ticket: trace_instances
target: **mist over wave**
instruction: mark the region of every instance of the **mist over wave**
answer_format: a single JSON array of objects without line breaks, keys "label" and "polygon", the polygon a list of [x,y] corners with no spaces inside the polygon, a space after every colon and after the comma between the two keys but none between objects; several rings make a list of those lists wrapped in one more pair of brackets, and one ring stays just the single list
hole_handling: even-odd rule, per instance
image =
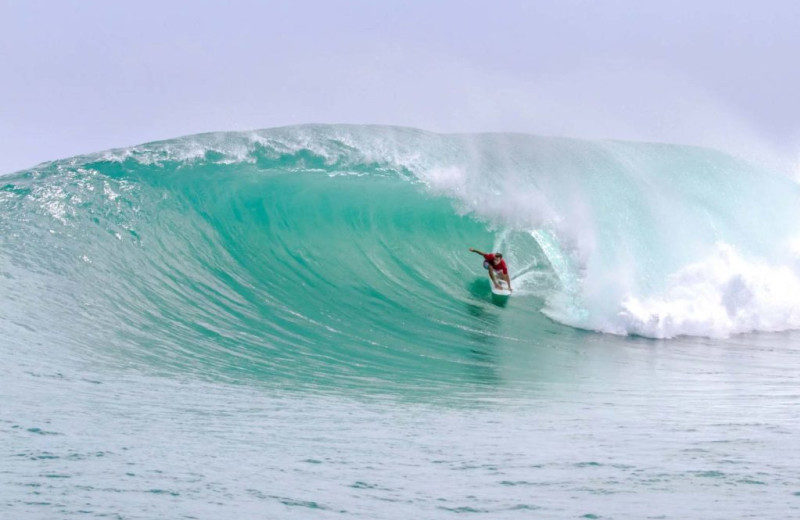
[{"label": "mist over wave", "polygon": [[[358,364],[385,370],[428,356],[415,373],[436,372],[449,365],[451,344],[479,343],[495,336],[521,340],[537,334],[540,313],[569,326],[605,332],[660,337],[683,335],[713,336],[800,328],[797,184],[782,176],[714,150],[661,144],[578,140],[511,134],[446,135],[395,127],[310,125],[239,133],[204,134],[58,161],[2,178],[0,195],[4,292],[19,303],[45,284],[58,303],[71,309],[63,324],[49,317],[51,332],[100,343],[111,334],[134,345],[151,344],[152,350],[133,349],[142,357],[181,352],[230,369],[249,364],[278,376],[304,352],[320,373],[347,370],[354,379],[366,376]],[[466,249],[471,246],[505,252],[517,292],[502,313],[514,323],[512,334],[496,329],[483,271]],[[26,321],[10,305],[4,311],[7,328]],[[348,345],[328,351],[324,345]]]}]

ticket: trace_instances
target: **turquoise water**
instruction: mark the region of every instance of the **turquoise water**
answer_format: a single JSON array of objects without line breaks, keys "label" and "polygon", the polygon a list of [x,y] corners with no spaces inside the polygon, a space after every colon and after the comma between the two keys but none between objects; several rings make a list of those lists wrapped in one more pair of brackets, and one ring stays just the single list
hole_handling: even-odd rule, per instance
[{"label": "turquoise water", "polygon": [[[714,150],[657,144],[559,139],[512,134],[444,135],[403,128],[351,126],[304,126],[245,133],[205,134],[58,161],[0,178],[0,377],[3,508],[14,518],[114,517],[119,518],[444,518],[460,515],[499,518],[788,518],[800,509],[797,368],[800,315],[798,185],[779,175]],[[468,247],[505,252],[516,292],[508,302],[493,301],[481,262]]]}]

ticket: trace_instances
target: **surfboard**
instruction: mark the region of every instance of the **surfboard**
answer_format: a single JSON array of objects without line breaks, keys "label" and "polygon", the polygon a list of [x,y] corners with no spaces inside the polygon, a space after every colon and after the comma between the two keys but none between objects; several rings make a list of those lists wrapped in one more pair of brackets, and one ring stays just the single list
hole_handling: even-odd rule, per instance
[{"label": "surfboard", "polygon": [[507,297],[512,294],[508,287],[506,281],[498,279],[497,281],[501,288],[500,290],[492,284],[490,278],[490,285],[493,295]]}]

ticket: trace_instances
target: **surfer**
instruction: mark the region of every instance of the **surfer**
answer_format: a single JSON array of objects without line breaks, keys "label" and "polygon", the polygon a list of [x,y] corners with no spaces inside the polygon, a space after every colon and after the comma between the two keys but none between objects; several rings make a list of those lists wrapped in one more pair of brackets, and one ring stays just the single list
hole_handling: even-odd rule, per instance
[{"label": "surfer", "polygon": [[497,281],[495,273],[496,271],[501,279],[505,280],[509,291],[512,291],[510,279],[508,272],[507,266],[503,258],[501,253],[485,253],[476,249],[470,248],[469,251],[482,255],[485,259],[484,263],[484,267],[489,271],[489,275],[494,285],[497,289],[502,289],[502,288]]}]

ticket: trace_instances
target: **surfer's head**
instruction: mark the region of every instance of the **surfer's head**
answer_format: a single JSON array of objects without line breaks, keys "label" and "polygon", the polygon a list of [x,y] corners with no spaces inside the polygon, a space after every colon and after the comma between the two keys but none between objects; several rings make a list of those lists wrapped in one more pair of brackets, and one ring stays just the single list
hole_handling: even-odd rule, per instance
[{"label": "surfer's head", "polygon": [[503,257],[501,253],[500,254],[499,252],[494,254],[494,260],[493,258],[494,263],[498,263],[497,262],[502,260]]}]

